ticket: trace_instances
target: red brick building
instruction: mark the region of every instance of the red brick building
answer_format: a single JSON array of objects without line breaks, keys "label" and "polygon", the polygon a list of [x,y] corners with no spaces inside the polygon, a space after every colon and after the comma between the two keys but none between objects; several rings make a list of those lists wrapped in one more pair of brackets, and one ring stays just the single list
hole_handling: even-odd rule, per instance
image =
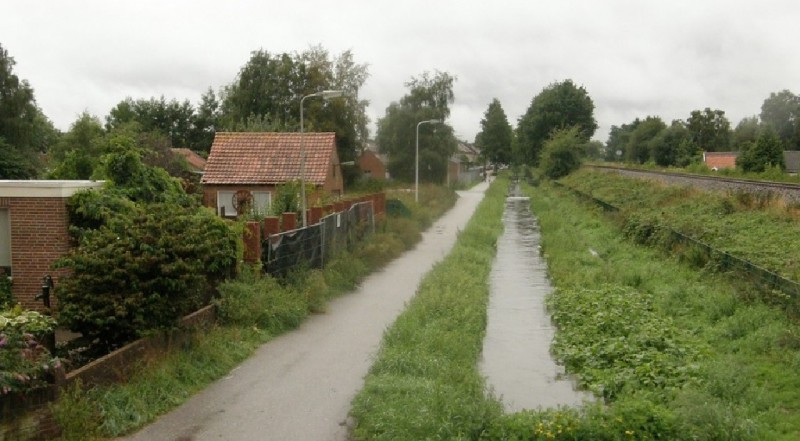
[{"label": "red brick building", "polygon": [[[220,215],[237,216],[236,202],[241,194],[249,198],[256,209],[265,210],[270,206],[277,186],[301,179],[301,135],[306,153],[306,160],[304,176],[307,185],[313,185],[318,195],[323,192],[338,196],[343,193],[343,183],[334,132],[310,133],[238,132],[217,132],[213,141],[202,180],[204,205],[215,209]],[[308,202],[309,207],[316,202],[313,195]]]},{"label": "red brick building", "polygon": [[57,285],[58,276],[63,275],[64,270],[55,270],[51,267],[56,260],[68,251],[70,244],[68,233],[68,221],[66,205],[67,198],[79,191],[103,186],[103,182],[85,181],[0,181],[0,267],[5,274],[13,277],[12,294],[14,299],[28,309],[44,310],[42,302],[33,299],[42,291],[42,278],[48,275],[52,276]]},{"label": "red brick building", "polygon": [[358,158],[357,164],[364,178],[370,178],[378,180],[385,180],[387,176],[386,168],[383,161],[375,151],[369,150],[365,150]]},{"label": "red brick building", "polygon": [[736,159],[738,156],[739,152],[703,152],[703,161],[709,169],[716,170],[727,168],[736,168]]}]

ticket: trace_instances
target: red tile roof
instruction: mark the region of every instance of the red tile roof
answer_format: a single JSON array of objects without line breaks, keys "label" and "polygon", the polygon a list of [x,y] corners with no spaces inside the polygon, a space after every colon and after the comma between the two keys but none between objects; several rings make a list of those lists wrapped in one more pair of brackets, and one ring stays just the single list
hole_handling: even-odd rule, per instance
[{"label": "red tile roof", "polygon": [[193,151],[187,148],[172,148],[171,151],[176,154],[183,156],[189,165],[195,169],[200,171],[204,170],[206,164],[206,160]]},{"label": "red tile roof", "polygon": [[[217,132],[207,162],[204,175],[201,182],[207,184],[279,184],[292,180],[299,180],[301,173],[300,166],[301,134],[294,132],[283,133],[265,132]],[[324,184],[336,150],[335,133],[331,132],[316,133],[312,132],[303,134],[306,154],[305,180],[319,186]]]}]

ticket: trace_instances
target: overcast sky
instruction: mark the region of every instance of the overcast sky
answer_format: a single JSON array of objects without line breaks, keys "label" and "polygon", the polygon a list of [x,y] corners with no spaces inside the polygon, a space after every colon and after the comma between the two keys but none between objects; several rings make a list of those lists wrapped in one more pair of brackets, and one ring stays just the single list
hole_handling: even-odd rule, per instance
[{"label": "overcast sky", "polygon": [[98,0],[88,1],[0,0],[0,42],[17,63],[14,72],[31,83],[40,108],[63,131],[85,110],[102,118],[121,100],[164,96],[196,103],[209,86],[216,90],[233,81],[252,51],[262,48],[271,53],[303,51],[318,43],[335,55],[351,49],[356,62],[368,64],[370,76],[360,94],[370,102],[371,133],[388,105],[408,92],[403,83],[425,71],[443,70],[457,77],[449,121],[460,139],[473,141],[485,111],[494,96],[499,99],[514,127],[536,94],[553,82],[569,79],[585,87],[593,100],[599,128],[594,138],[605,141],[610,125],[619,125],[647,115],[659,115],[666,121],[688,118],[690,111],[707,107],[724,110],[734,126],[744,117],[756,115],[768,94],[785,89],[800,94],[800,0],[682,0],[660,1],[608,0],[419,1],[349,0],[232,1],[188,0]]}]

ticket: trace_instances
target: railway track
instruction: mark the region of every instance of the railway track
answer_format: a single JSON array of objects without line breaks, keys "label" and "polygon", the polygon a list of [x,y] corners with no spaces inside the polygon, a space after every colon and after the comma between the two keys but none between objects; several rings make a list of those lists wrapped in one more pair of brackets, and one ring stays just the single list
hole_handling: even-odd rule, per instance
[{"label": "railway track", "polygon": [[741,191],[760,194],[769,193],[783,198],[788,203],[800,204],[800,184],[730,178],[719,176],[720,177],[674,172],[668,172],[652,170],[646,170],[628,169],[620,167],[601,165],[586,165],[584,166],[601,171],[638,178],[655,180],[672,185],[686,185],[708,190],[725,191]]}]

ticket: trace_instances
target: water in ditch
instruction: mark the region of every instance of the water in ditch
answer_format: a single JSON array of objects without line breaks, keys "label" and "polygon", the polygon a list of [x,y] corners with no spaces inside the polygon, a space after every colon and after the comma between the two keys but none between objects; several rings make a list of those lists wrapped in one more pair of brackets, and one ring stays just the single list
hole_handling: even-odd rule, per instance
[{"label": "water in ditch", "polygon": [[530,210],[530,203],[527,197],[521,197],[518,186],[513,186],[507,199],[503,219],[505,231],[497,241],[497,254],[491,271],[487,329],[484,341],[481,369],[495,395],[501,398],[507,412],[515,412],[520,410],[553,407],[561,405],[576,406],[591,398],[590,394],[575,390],[573,382],[564,376],[563,368],[552,359],[549,348],[554,335],[554,328],[545,306],[545,298],[552,288],[547,277],[546,264],[539,252],[539,233],[536,221]]}]

